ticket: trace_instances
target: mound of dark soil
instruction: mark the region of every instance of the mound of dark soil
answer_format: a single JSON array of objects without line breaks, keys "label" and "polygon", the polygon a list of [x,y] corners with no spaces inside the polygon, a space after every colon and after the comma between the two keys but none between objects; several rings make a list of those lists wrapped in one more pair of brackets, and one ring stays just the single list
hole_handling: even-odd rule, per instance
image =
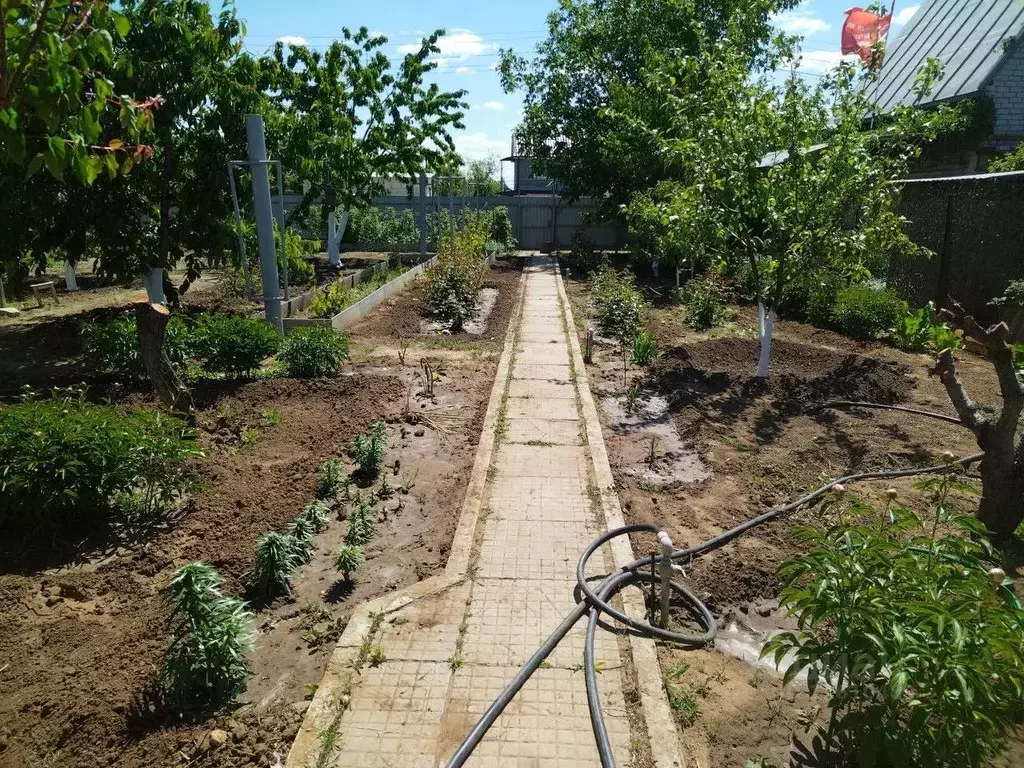
[{"label": "mound of dark soil", "polygon": [[729,419],[737,417],[755,400],[769,399],[776,411],[789,414],[812,409],[831,400],[852,400],[892,403],[904,400],[911,389],[913,380],[907,367],[894,362],[858,354],[844,354],[820,347],[779,340],[773,344],[769,378],[765,381],[754,377],[760,346],[756,341],[734,338],[722,338],[703,341],[670,349],[663,354],[651,372],[653,383],[668,398],[673,412],[696,406],[705,416]]}]

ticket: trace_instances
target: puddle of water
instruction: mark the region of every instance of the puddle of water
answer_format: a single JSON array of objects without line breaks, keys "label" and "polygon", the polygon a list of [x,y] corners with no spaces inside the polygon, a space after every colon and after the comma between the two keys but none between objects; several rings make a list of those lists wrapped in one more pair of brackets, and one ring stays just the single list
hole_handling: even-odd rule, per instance
[{"label": "puddle of water", "polygon": [[[479,292],[477,308],[473,317],[463,325],[463,332],[473,335],[483,335],[486,330],[488,319],[495,306],[498,295],[498,289],[492,288],[484,288]],[[421,323],[421,332],[428,333],[444,333],[448,330],[446,326],[438,321],[424,320]]]},{"label": "puddle of water", "polygon": [[633,437],[648,451],[653,439],[655,459],[653,463],[648,462],[646,454],[639,462],[625,471],[653,485],[665,485],[678,482],[693,483],[707,479],[712,475],[693,448],[682,441],[670,418],[667,399],[662,396],[644,393],[638,399],[635,408],[627,409],[624,395],[603,396],[601,403],[612,431],[619,435]]}]

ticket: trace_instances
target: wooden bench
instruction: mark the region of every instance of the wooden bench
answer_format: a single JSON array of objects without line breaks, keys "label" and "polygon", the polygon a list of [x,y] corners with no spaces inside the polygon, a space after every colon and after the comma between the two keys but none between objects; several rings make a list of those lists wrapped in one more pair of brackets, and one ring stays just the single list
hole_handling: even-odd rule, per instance
[{"label": "wooden bench", "polygon": [[40,289],[48,290],[51,295],[56,305],[59,305],[59,300],[53,280],[39,283],[30,285],[30,287],[37,302],[39,308],[43,308],[44,304],[41,296]]}]

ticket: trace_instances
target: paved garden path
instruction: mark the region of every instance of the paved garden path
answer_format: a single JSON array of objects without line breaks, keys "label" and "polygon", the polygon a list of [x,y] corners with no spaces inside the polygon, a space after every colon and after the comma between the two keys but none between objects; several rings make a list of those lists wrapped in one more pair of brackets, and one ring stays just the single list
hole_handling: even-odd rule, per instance
[{"label": "paved garden path", "polygon": [[[418,767],[442,767],[474,723],[526,660],[574,606],[575,564],[582,549],[608,527],[622,523],[576,339],[567,332],[572,319],[553,263],[537,257],[527,269],[518,326],[509,330],[466,502],[445,575],[358,609],[340,642],[289,757],[288,766]],[[580,622],[508,707],[467,764],[476,766],[588,768],[599,765],[588,712],[582,663],[585,622]],[[599,631],[596,646],[605,716],[618,766],[625,768],[652,747],[656,766],[681,766],[675,734],[661,688],[652,646],[646,641]],[[604,571],[631,555],[624,540],[619,551],[605,551]],[[378,647],[387,660],[373,667],[369,662]],[[653,722],[664,734],[651,741],[646,731]]]}]

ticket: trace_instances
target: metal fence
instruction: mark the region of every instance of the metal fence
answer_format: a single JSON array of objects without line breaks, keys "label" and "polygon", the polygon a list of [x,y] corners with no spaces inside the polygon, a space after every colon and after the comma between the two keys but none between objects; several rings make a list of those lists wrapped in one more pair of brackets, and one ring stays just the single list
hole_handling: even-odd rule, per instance
[{"label": "metal fence", "polygon": [[[459,210],[463,208],[486,209],[502,206],[508,208],[514,236],[522,250],[546,250],[552,247],[568,248],[578,230],[593,247],[609,250],[624,246],[626,230],[622,221],[595,222],[598,206],[586,199],[569,204],[556,195],[532,196],[454,196],[413,194],[375,198],[372,206],[379,208],[393,208],[399,215],[408,210],[412,211],[422,231],[426,216],[447,209]],[[286,194],[284,204],[286,212],[297,206],[302,197],[297,194]]]},{"label": "metal fence", "polygon": [[934,257],[892,260],[887,283],[903,295],[912,306],[918,307],[930,300],[941,306],[948,295],[959,301],[982,321],[995,321],[997,313],[986,303],[1003,292],[1009,280],[1024,278],[1024,172],[1014,172],[907,181],[899,212],[908,219],[907,234],[917,243],[935,253]]}]

